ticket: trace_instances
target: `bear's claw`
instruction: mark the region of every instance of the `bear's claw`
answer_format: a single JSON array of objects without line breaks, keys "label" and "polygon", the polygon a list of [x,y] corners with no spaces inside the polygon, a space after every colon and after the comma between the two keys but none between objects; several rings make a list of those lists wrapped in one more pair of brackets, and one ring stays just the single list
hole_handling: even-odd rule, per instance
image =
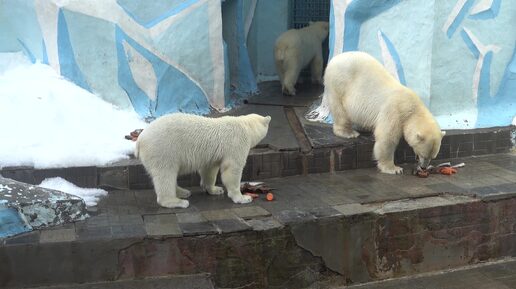
[{"label": "bear's claw", "polygon": [[243,204],[252,202],[252,197],[247,195],[238,195],[240,196],[236,196],[232,197],[233,202],[236,203]]}]

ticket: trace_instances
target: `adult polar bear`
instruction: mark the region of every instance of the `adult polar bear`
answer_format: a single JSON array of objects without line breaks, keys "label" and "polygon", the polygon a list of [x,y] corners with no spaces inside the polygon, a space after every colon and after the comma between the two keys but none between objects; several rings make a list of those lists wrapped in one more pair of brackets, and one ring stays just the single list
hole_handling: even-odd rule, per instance
[{"label": "adult polar bear", "polygon": [[301,29],[291,29],[280,35],[276,41],[274,49],[275,64],[282,86],[282,92],[287,94],[296,95],[295,85],[298,79],[300,71],[309,64],[311,65],[311,74],[312,82],[322,84],[323,60],[322,47],[322,43],[328,35],[329,27],[328,22],[318,21],[320,22],[310,22],[308,26]]},{"label": "adult polar bear", "polygon": [[191,192],[177,185],[177,176],[198,171],[201,178],[201,187],[212,195],[219,195],[224,193],[224,189],[215,185],[217,174],[220,168],[222,182],[226,188],[229,196],[235,203],[247,203],[252,201],[252,197],[241,194],[240,187],[242,173],[250,149],[255,146],[266,136],[271,118],[253,114],[235,117],[231,116],[225,116],[218,118],[210,118],[186,114],[176,113],[160,117],[149,125],[138,137],[135,153],[151,176],[157,196],[157,201],[160,206],[172,208],[176,207],[185,208],[189,207],[189,202],[179,198],[188,198]]},{"label": "adult polar bear", "polygon": [[374,130],[375,139],[374,156],[381,172],[391,174],[403,174],[403,168],[394,165],[394,153],[400,139],[403,135],[407,142],[414,150],[419,159],[419,166],[424,169],[439,152],[441,140],[444,135],[435,119],[414,91],[402,85],[374,58],[367,53],[354,51],[342,53],[332,58],[326,69],[324,79],[325,88],[334,122],[333,131],[336,136],[347,138],[355,138],[360,134],[352,128],[352,123],[366,130]]}]

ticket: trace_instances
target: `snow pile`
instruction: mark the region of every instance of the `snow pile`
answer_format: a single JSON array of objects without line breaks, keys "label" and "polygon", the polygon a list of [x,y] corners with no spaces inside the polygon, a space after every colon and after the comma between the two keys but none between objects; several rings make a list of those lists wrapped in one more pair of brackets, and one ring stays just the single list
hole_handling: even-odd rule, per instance
[{"label": "snow pile", "polygon": [[44,188],[56,190],[63,192],[80,197],[84,200],[87,206],[96,206],[99,198],[108,194],[107,191],[101,189],[87,188],[81,188],[71,183],[60,177],[54,178],[48,178],[42,181],[42,182],[39,186]]},{"label": "snow pile", "polygon": [[0,168],[6,166],[32,166],[40,168],[103,165],[125,158],[134,151],[134,143],[123,138],[125,135],[137,128],[144,128],[145,124],[133,111],[122,111],[89,92],[62,78],[49,66],[42,64],[32,64],[18,54],[5,53],[0,55],[0,123],[2,124],[0,148]]}]

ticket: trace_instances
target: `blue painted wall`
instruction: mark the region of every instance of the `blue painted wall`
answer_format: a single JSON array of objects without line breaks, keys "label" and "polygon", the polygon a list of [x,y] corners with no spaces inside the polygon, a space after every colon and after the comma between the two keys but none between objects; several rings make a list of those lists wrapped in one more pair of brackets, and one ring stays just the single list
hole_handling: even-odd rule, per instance
[{"label": "blue painted wall", "polygon": [[33,61],[48,63],[63,76],[121,108],[132,108],[143,117],[156,117],[170,112],[179,111],[204,114],[214,110],[222,110],[226,107],[225,62],[222,34],[221,2],[205,0],[156,0],[150,5],[148,1],[93,1],[86,5],[79,1],[61,2],[63,1],[7,0],[0,2],[0,52],[22,51]]},{"label": "blue painted wall", "polygon": [[289,5],[288,0],[277,0],[273,1],[267,0],[258,0],[255,11],[253,20],[247,40],[252,66],[258,82],[278,79],[275,67],[273,53],[274,43],[279,36],[288,29],[288,25]]},{"label": "blue painted wall", "polygon": [[[398,1],[394,0],[333,0],[331,14],[330,55],[352,50],[366,51],[385,64],[389,71],[403,83],[415,90],[436,117],[443,128],[472,128],[510,125],[516,115],[516,69],[515,65],[516,37],[516,2],[508,0],[425,1],[411,0]],[[310,114],[310,118],[329,122],[329,110],[325,101]]]}]

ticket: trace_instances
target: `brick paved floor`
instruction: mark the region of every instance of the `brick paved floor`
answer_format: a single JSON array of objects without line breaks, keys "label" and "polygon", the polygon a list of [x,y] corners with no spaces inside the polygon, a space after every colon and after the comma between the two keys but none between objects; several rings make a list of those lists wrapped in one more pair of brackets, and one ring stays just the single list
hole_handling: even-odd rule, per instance
[{"label": "brick paved floor", "polygon": [[[270,179],[265,182],[275,190],[275,200],[271,202],[266,201],[263,196],[246,205],[235,204],[226,196],[210,196],[194,187],[190,199],[190,207],[186,209],[172,209],[162,208],[157,205],[153,190],[127,190],[111,191],[107,197],[102,199],[96,208],[91,208],[93,216],[86,221],[53,228],[51,233],[46,230],[38,231],[8,239],[5,243],[34,242],[53,242],[77,240],[122,238],[150,236],[172,236],[210,234],[250,230],[255,226],[268,228],[285,224],[327,216],[352,214],[379,209],[379,203],[388,201],[435,196],[438,201],[447,201],[441,195],[465,195],[487,200],[513,197],[516,193],[516,154],[500,154],[496,155],[455,159],[454,163],[465,161],[466,167],[459,169],[458,174],[452,176],[436,175],[423,179],[407,174],[401,176],[380,174],[374,169],[361,169],[338,172],[333,174],[328,173]],[[406,172],[410,171],[412,165],[407,165]]]}]

